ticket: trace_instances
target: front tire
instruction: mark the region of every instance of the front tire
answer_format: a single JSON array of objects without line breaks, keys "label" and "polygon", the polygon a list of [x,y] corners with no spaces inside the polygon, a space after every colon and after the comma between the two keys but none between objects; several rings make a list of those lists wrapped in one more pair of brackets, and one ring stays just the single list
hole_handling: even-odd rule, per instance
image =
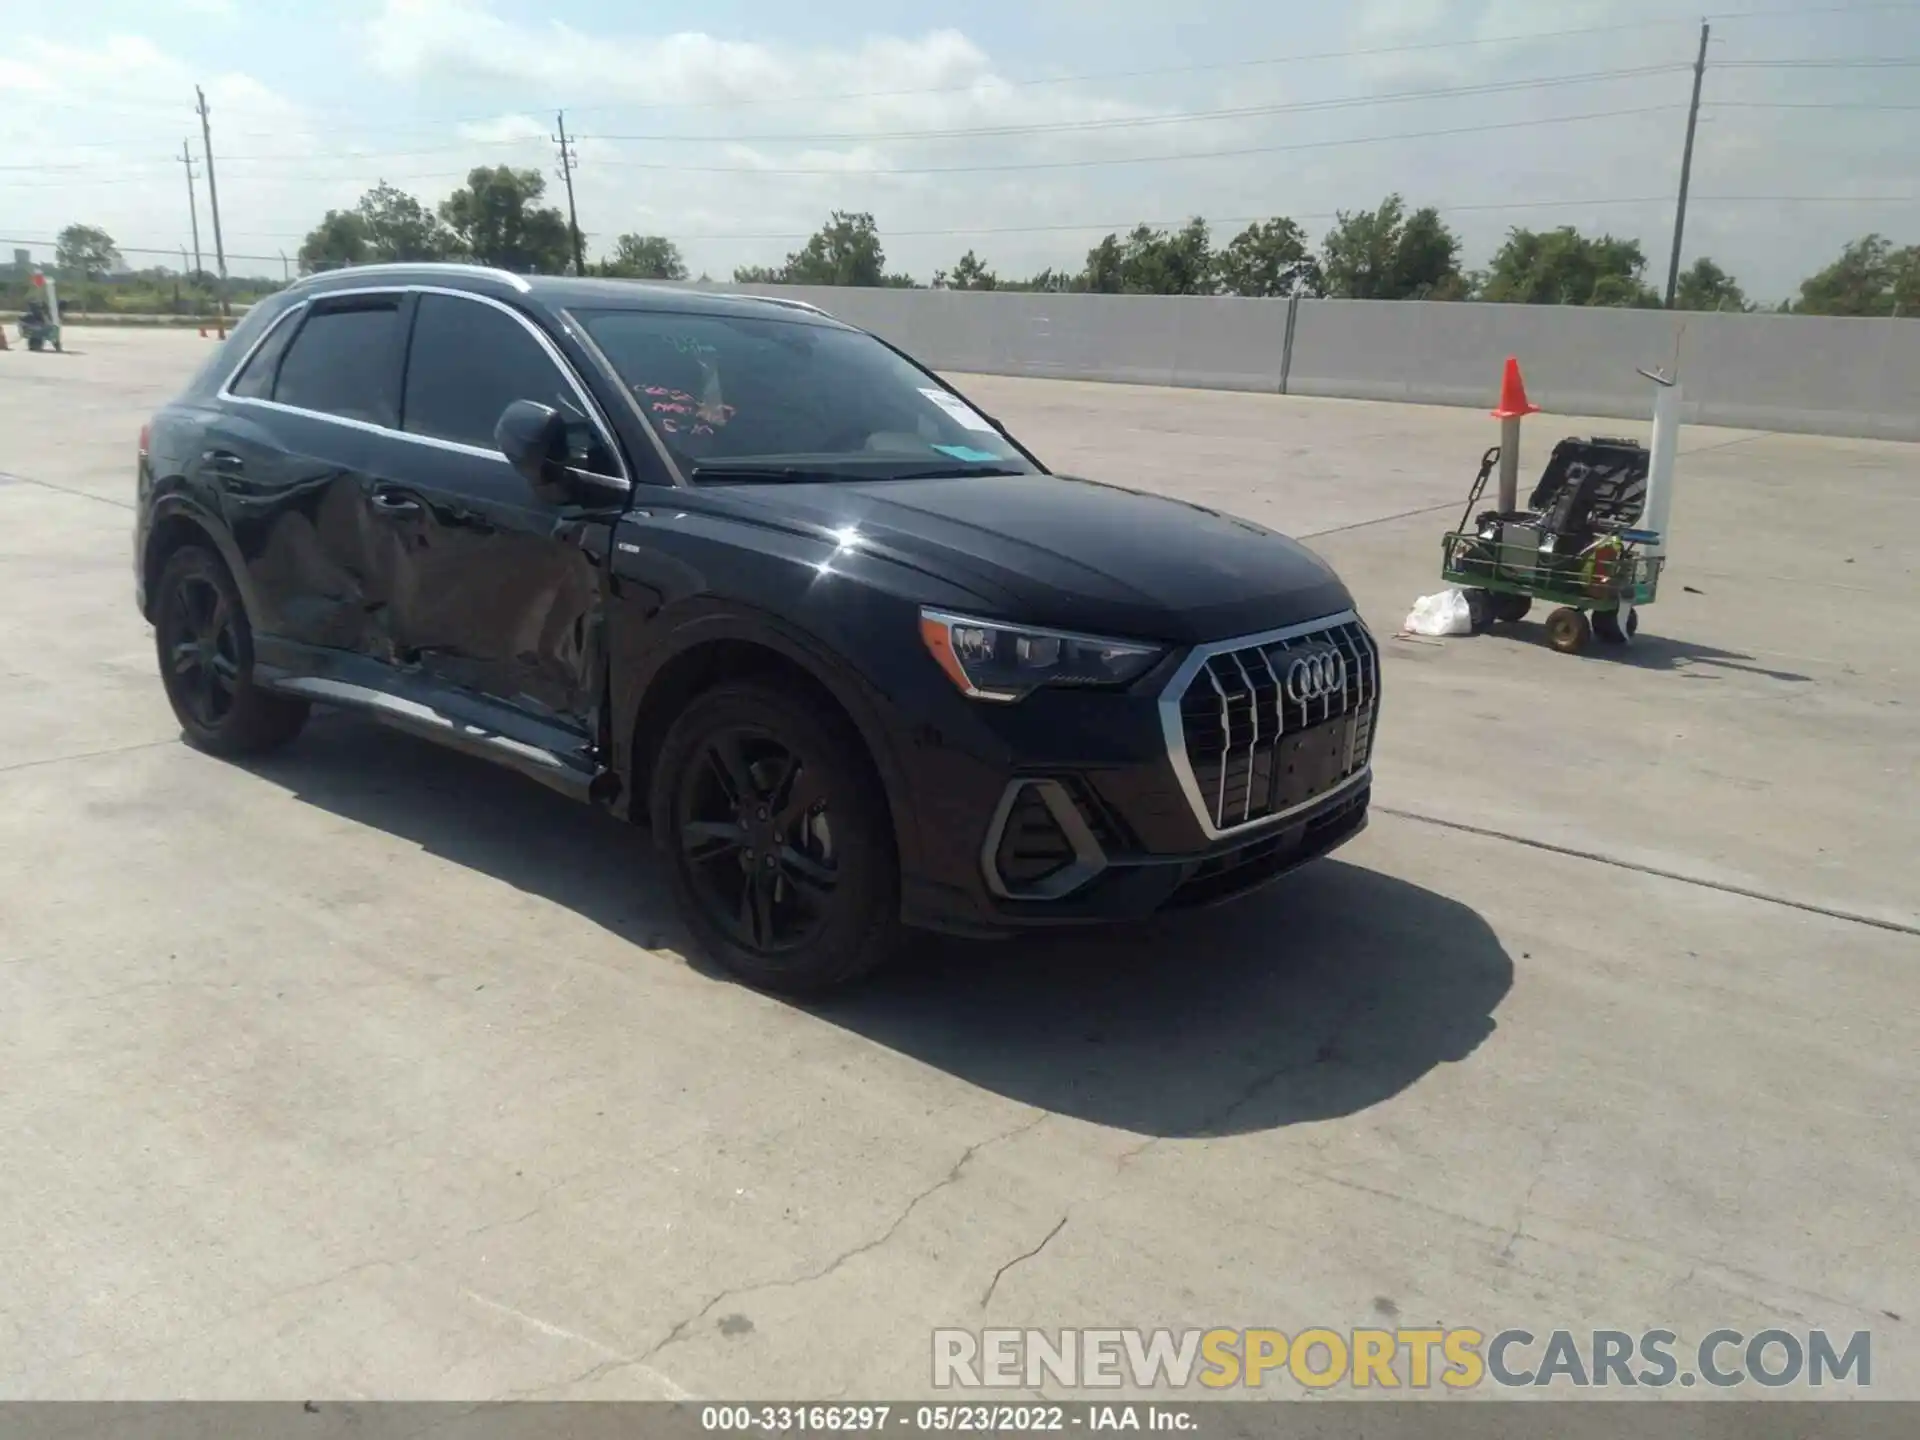
[{"label": "front tire", "polygon": [[173,552],[162,571],[155,614],[156,653],[164,690],[189,743],[212,754],[231,757],[264,753],[289,743],[301,731],[309,712],[308,703],[264,691],[254,683],[251,629],[240,597],[225,564],[210,550],[191,544]]},{"label": "front tire", "polygon": [[1552,648],[1563,654],[1578,654],[1586,648],[1593,635],[1591,623],[1583,612],[1571,607],[1563,607],[1551,612],[1546,621],[1547,637]]},{"label": "front tire", "polygon": [[758,681],[719,686],[696,697],[674,721],[654,762],[650,808],[655,834],[664,843],[675,897],[702,946],[730,972],[756,987],[798,996],[843,986],[883,964],[898,942],[899,868],[885,795],[857,734],[846,721],[799,688]]}]

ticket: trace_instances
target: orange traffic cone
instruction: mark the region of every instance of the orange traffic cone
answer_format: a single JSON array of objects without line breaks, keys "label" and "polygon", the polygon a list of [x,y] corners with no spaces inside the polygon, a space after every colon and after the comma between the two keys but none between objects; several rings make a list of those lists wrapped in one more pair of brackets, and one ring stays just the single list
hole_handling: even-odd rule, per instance
[{"label": "orange traffic cone", "polygon": [[1517,357],[1509,356],[1505,362],[1498,408],[1491,412],[1493,418],[1504,419],[1518,418],[1531,413],[1538,413],[1542,408],[1529,402]]}]

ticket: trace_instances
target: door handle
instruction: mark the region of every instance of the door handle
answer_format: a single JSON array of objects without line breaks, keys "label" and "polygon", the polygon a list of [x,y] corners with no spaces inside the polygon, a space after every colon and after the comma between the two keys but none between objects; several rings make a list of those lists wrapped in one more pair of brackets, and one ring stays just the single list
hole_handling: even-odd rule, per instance
[{"label": "door handle", "polygon": [[372,495],[371,502],[375,510],[384,515],[398,517],[419,515],[423,508],[420,501],[399,491],[387,490],[375,490]]}]

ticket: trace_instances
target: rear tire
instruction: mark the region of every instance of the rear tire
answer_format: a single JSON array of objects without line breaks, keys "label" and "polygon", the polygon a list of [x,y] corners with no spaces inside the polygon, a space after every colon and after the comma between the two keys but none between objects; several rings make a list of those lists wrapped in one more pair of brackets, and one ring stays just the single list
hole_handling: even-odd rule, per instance
[{"label": "rear tire", "polygon": [[792,995],[815,994],[845,985],[885,963],[898,944],[899,873],[889,808],[864,746],[848,722],[799,687],[761,681],[726,684],[697,695],[673,722],[653,763],[650,810],[654,833],[663,846],[675,899],[703,948],[736,977],[756,987]]},{"label": "rear tire", "polygon": [[1491,592],[1490,597],[1490,607],[1493,620],[1506,623],[1516,623],[1524,619],[1531,609],[1532,600],[1529,596],[1505,592]]},{"label": "rear tire", "polygon": [[297,736],[309,714],[308,703],[265,691],[253,682],[253,639],[243,604],[227,568],[215,553],[199,545],[178,548],[168,559],[158,584],[155,617],[156,654],[163,685],[189,744],[213,754],[229,757],[259,754],[284,746]]}]

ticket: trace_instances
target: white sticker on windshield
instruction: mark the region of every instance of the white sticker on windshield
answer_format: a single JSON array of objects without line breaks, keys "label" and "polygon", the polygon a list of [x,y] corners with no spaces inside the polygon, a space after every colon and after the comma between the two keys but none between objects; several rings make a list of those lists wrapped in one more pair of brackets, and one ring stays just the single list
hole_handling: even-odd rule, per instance
[{"label": "white sticker on windshield", "polygon": [[958,397],[946,391],[930,387],[923,387],[920,392],[966,429],[986,433],[994,433],[996,427]]}]

